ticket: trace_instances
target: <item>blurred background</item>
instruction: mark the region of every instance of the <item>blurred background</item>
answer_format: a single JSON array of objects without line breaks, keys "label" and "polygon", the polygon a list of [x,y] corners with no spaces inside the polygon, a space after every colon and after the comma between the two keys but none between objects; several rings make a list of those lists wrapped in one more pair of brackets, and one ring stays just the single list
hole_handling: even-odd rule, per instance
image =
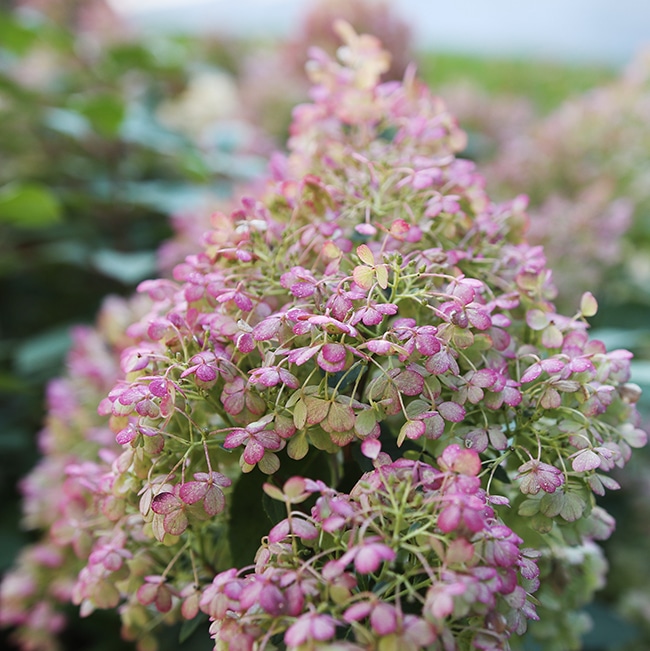
[{"label": "blurred background", "polygon": [[[505,0],[435,3],[428,0],[238,0],[0,0],[0,555],[0,572],[7,570],[23,545],[38,535],[21,527],[20,480],[38,460],[37,435],[45,416],[45,392],[48,380],[65,373],[71,326],[94,323],[107,295],[131,296],[140,280],[167,274],[186,254],[194,252],[211,215],[263,174],[271,151],[284,147],[293,106],[309,97],[304,67],[310,45],[336,50],[332,19],[343,16],[359,31],[376,34],[394,55],[389,77],[399,79],[410,61],[416,61],[420,75],[445,100],[470,137],[464,156],[477,161],[496,200],[526,194],[530,199],[530,238],[544,246],[558,289],[558,311],[572,315],[584,290],[593,291],[602,307],[593,321],[594,334],[611,348],[626,347],[635,353],[633,380],[645,390],[641,411],[650,422],[650,5],[633,0],[524,3]],[[590,610],[595,626],[583,638],[588,651],[650,649],[650,457],[642,450],[618,479],[624,488],[603,503],[618,519],[618,531],[608,543],[609,581]],[[81,620],[71,613],[72,623],[62,639],[63,649],[127,649],[108,613]],[[189,639],[183,648],[209,648],[208,642]]]}]

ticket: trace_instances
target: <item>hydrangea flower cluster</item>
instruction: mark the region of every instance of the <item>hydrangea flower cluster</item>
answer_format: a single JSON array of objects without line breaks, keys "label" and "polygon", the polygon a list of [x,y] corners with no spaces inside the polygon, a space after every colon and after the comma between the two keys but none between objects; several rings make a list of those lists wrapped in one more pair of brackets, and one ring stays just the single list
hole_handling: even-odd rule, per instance
[{"label": "hydrangea flower cluster", "polygon": [[305,64],[311,48],[318,47],[333,56],[340,44],[340,39],[333,26],[336,19],[342,19],[351,24],[356,32],[372,34],[381,40],[383,47],[391,53],[390,65],[383,75],[383,79],[401,80],[414,55],[412,49],[413,37],[411,28],[396,9],[396,5],[386,0],[357,0],[350,2],[343,0],[314,0],[303,5],[304,12],[300,18],[296,33],[285,42],[266,50],[262,57],[258,53],[243,58],[238,71],[238,85],[242,99],[242,113],[247,119],[280,142],[285,142],[292,107],[308,98],[309,85],[304,73]]},{"label": "hydrangea flower cluster", "polygon": [[[272,497],[286,503],[288,517],[275,525],[258,553],[254,570],[240,573],[233,569],[220,573],[204,591],[200,605],[213,621],[211,628],[218,649],[270,649],[272,639],[282,635],[287,649],[307,648],[315,644],[343,650],[378,648],[413,649],[434,648],[437,640],[446,648],[470,647],[480,649],[505,649],[511,632],[524,633],[527,619],[537,617],[527,594],[537,589],[539,571],[535,561],[541,552],[520,549],[521,539],[498,520],[478,477],[482,464],[477,452],[452,444],[445,449],[436,466],[405,459],[385,463],[364,474],[348,494],[339,492],[318,481],[293,476],[281,488],[267,483],[263,489]],[[312,495],[319,496],[309,515],[292,509]],[[346,642],[336,641],[337,630],[347,630]]]},{"label": "hydrangea flower cluster", "polygon": [[[51,382],[47,392],[47,419],[38,439],[43,458],[22,483],[24,524],[26,528],[43,532],[40,540],[24,549],[0,586],[0,625],[15,627],[14,637],[20,648],[49,651],[59,648],[57,637],[66,623],[61,607],[71,601],[78,574],[90,560],[95,524],[107,533],[123,508],[117,496],[100,504],[96,499],[111,472],[111,464],[121,450],[105,420],[97,415],[97,405],[120,377],[119,357],[121,352],[134,341],[127,333],[127,326],[145,313],[150,303],[146,297],[138,296],[128,302],[115,298],[107,299],[99,315],[97,328],[79,327],[72,331],[72,346],[67,358],[68,374]],[[125,573],[124,561],[129,555],[124,551],[111,555],[107,546],[102,561]],[[110,608],[115,588],[107,584],[109,590],[103,603]],[[97,562],[101,551],[92,558]]]},{"label": "hydrangea flower cluster", "polygon": [[[200,250],[175,267],[172,277],[141,283],[150,305],[111,349],[120,359],[103,378],[109,385],[94,417],[76,427],[79,445],[68,459],[59,448],[51,478],[62,494],[45,495],[32,477],[28,511],[51,513],[37,523],[75,581],[60,595],[21,568],[3,586],[4,623],[29,624],[21,608],[38,593],[78,604],[85,615],[100,607],[119,609],[125,638],[138,641],[140,649],[154,648],[153,623],[195,619],[202,609],[211,616],[216,648],[306,648],[510,649],[536,614],[530,596],[541,578],[539,617],[544,621],[544,589],[554,591],[553,572],[569,549],[584,550],[610,533],[614,524],[595,499],[617,483],[606,473],[629,460],[632,448],[646,444],[635,407],[640,391],[630,380],[630,354],[588,338],[586,319],[597,311],[596,299],[586,292],[574,316],[559,315],[554,306],[555,289],[541,248],[526,243],[524,202],[492,203],[473,164],[456,156],[466,142],[454,119],[408,69],[403,82],[380,82],[390,58],[373,36],[357,35],[346,22],[336,24],[344,43],[338,61],[316,49],[307,68],[314,84],[311,103],[295,107],[288,154],[273,157],[268,185],[229,214],[215,213]],[[52,401],[51,409],[68,414],[93,369],[82,355],[70,372],[78,384]],[[279,514],[272,499],[284,500],[288,512]]]}]

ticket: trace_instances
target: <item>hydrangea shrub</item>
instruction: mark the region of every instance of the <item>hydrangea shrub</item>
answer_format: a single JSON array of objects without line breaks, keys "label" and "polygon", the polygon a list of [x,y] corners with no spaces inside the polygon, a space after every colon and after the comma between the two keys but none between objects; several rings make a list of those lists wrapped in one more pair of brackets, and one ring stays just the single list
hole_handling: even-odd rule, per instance
[{"label": "hydrangea shrub", "polygon": [[56,603],[74,602],[84,615],[105,607],[119,610],[125,639],[137,641],[140,649],[155,649],[154,625],[208,616],[215,649],[518,649],[528,628],[551,648],[577,648],[581,631],[580,607],[603,581],[604,564],[595,541],[609,537],[615,523],[595,499],[618,485],[608,474],[646,441],[635,407],[640,391],[630,380],[630,354],[589,338],[587,320],[598,310],[594,297],[586,292],[571,317],[555,312],[555,291],[542,248],[526,242],[525,202],[492,203],[474,164],[456,156],[466,141],[455,120],[409,69],[402,82],[380,82],[390,60],[376,38],[336,24],[344,43],[337,61],[316,48],[307,67],[313,83],[312,103],[295,107],[287,154],[274,156],[267,185],[230,214],[216,213],[198,251],[176,266],[171,277],[145,281],[128,327],[105,318],[101,329],[72,351],[68,378],[53,385],[42,464],[25,483],[27,523],[43,531],[43,541],[26,552],[2,586],[2,623],[16,625],[24,648],[53,648],[60,623]]},{"label": "hydrangea shrub", "polygon": [[638,53],[619,77],[586,93],[571,97],[544,119],[534,121],[517,133],[505,132],[493,161],[483,169],[491,187],[504,196],[523,191],[530,196],[531,229],[527,237],[533,241],[543,244],[564,297],[575,296],[588,287],[599,287],[599,294],[614,303],[622,300],[647,302],[648,270],[648,211],[650,207],[647,161],[648,137],[648,106],[650,99],[650,57],[647,48]]}]

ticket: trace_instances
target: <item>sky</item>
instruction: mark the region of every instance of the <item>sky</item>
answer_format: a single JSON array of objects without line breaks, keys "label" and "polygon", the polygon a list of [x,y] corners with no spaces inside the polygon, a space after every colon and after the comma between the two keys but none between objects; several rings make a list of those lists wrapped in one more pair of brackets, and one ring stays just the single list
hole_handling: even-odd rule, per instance
[{"label": "sky", "polygon": [[[627,62],[644,43],[650,45],[650,2],[646,0],[479,0],[393,0],[394,9],[412,26],[418,45],[432,48],[482,54],[522,55],[563,60],[581,60],[619,64]],[[117,10],[132,18],[139,25],[158,28],[194,30],[217,29],[241,33],[285,36],[296,30],[300,17],[313,0],[109,0]]]}]

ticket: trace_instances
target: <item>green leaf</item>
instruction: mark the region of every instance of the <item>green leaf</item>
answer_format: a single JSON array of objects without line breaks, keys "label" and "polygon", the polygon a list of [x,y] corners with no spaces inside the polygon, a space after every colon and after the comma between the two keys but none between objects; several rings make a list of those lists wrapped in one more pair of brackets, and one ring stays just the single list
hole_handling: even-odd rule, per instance
[{"label": "green leaf", "polygon": [[307,455],[309,448],[309,444],[305,432],[301,432],[294,435],[289,441],[287,448],[287,453],[289,457],[295,460],[303,459]]},{"label": "green leaf", "polygon": [[548,517],[554,517],[560,514],[564,506],[565,494],[558,490],[553,493],[548,493],[543,496],[540,501],[540,511]]},{"label": "green leaf", "polygon": [[228,531],[228,539],[234,567],[240,568],[253,563],[255,555],[260,545],[262,537],[267,534],[272,525],[263,507],[263,485],[268,479],[258,469],[254,471],[240,475],[235,484],[231,497],[230,520]]},{"label": "green leaf", "polygon": [[323,421],[328,414],[330,407],[330,402],[316,397],[309,396],[305,398],[305,404],[307,411],[307,423],[311,425],[317,424]]},{"label": "green leaf", "polygon": [[474,342],[474,334],[469,330],[457,327],[454,327],[452,331],[452,340],[455,345],[460,349],[466,349],[470,347]]},{"label": "green leaf", "polygon": [[[293,413],[293,421],[294,425],[297,429],[302,430],[305,426],[307,418],[307,408],[305,403],[302,399],[297,401]],[[293,458],[299,458],[298,456]],[[297,393],[293,395],[297,395]]]},{"label": "green leaf", "polygon": [[411,419],[415,418],[421,414],[431,409],[430,403],[424,400],[416,399],[407,404],[406,409],[406,414],[407,418]]},{"label": "green leaf", "polygon": [[375,263],[374,255],[372,253],[369,247],[365,244],[361,244],[361,245],[357,247],[356,252],[360,260],[367,265],[372,267]]},{"label": "green leaf", "polygon": [[267,475],[271,475],[277,472],[280,466],[280,462],[278,456],[274,453],[267,450],[264,455],[262,459],[257,464],[259,469]]},{"label": "green leaf", "polygon": [[388,285],[388,269],[387,265],[378,265],[375,270],[376,275],[378,284],[383,289],[387,289]]},{"label": "green leaf", "polygon": [[598,309],[598,304],[596,299],[591,292],[585,292],[581,298],[580,307],[580,311],[584,317],[593,317],[597,313]]},{"label": "green leaf", "polygon": [[50,108],[45,112],[44,121],[47,126],[52,129],[73,138],[80,139],[87,136],[90,128],[88,121],[84,116],[75,111],[61,108]]},{"label": "green leaf", "polygon": [[198,628],[201,625],[208,621],[208,615],[201,612],[191,620],[185,620],[180,627],[179,638],[179,644],[182,644],[188,640]]},{"label": "green leaf", "polygon": [[266,482],[263,486],[264,493],[272,499],[277,500],[283,503],[285,498],[283,491],[278,487]]},{"label": "green leaf", "polygon": [[119,96],[107,93],[103,93],[91,96],[79,95],[72,98],[69,103],[69,107],[73,110],[77,111],[86,118],[97,133],[102,136],[108,138],[114,138],[118,133],[126,113],[124,103]]},{"label": "green leaf", "polygon": [[353,409],[348,405],[333,401],[327,414],[327,429],[331,429],[335,432],[347,432],[353,429],[355,424],[355,415]]},{"label": "green leaf", "polygon": [[309,497],[309,493],[306,489],[306,484],[304,478],[295,476],[290,478],[284,483],[283,490],[284,494],[289,501],[293,504],[297,504],[302,502]]},{"label": "green leaf", "polygon": [[375,274],[373,268],[361,265],[354,268],[353,272],[353,276],[355,283],[365,290],[369,290],[372,286],[374,280]]},{"label": "green leaf", "polygon": [[0,14],[0,48],[8,50],[18,55],[25,55],[38,41],[38,34],[37,30],[17,20],[7,12],[3,11]]},{"label": "green leaf", "polygon": [[329,453],[335,453],[341,449],[338,446],[332,442],[330,435],[321,428],[311,428],[308,433],[309,439],[315,448],[323,450]]},{"label": "green leaf", "polygon": [[520,504],[518,510],[518,514],[525,517],[530,517],[535,515],[539,513],[540,507],[540,499],[527,499]]},{"label": "green leaf", "polygon": [[373,409],[366,409],[356,414],[354,429],[363,438],[372,432],[376,425],[377,421],[377,415]]},{"label": "green leaf", "polygon": [[540,513],[539,513],[531,517],[530,523],[532,528],[536,531],[543,534],[548,533],[552,530],[553,526],[553,520],[547,517]]},{"label": "green leaf", "polygon": [[286,517],[286,506],[283,500],[280,502],[273,499],[265,493],[261,498],[263,510],[269,520],[268,529],[264,535],[276,524]]},{"label": "green leaf", "polygon": [[573,522],[579,519],[582,515],[586,506],[586,503],[584,499],[575,493],[569,493],[565,495],[565,499],[560,514],[563,519],[570,522]]},{"label": "green leaf", "polygon": [[156,270],[156,257],[154,252],[149,251],[125,253],[112,250],[101,250],[92,255],[91,260],[97,270],[109,277],[117,280],[126,284],[133,284],[152,276]]},{"label": "green leaf", "polygon": [[155,54],[139,43],[124,42],[122,43],[113,44],[107,53],[107,57],[115,66],[115,67],[124,71],[129,71],[138,68],[145,69],[155,69]]},{"label": "green leaf", "polygon": [[15,359],[16,369],[21,376],[31,376],[40,374],[46,369],[58,366],[62,361],[70,346],[71,341],[69,327],[56,327],[22,341],[15,351]]},{"label": "green leaf", "polygon": [[61,217],[61,207],[58,198],[44,186],[33,183],[13,183],[0,188],[0,222],[5,221],[22,228],[41,228],[59,221]]}]

